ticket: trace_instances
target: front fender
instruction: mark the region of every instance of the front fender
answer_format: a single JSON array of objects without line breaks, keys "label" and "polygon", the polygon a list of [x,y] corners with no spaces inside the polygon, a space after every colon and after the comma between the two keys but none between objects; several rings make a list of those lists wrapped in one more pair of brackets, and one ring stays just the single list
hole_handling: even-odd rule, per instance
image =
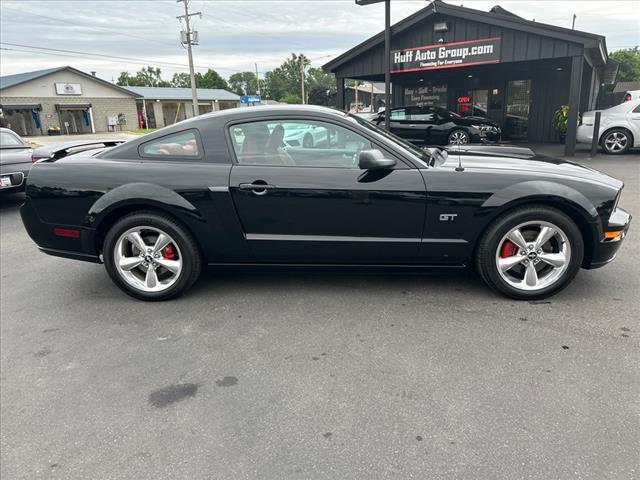
[{"label": "front fender", "polygon": [[529,200],[533,197],[553,199],[555,201],[560,200],[569,204],[574,208],[579,207],[587,216],[591,222],[598,222],[598,213],[596,207],[585,195],[573,188],[566,185],[542,180],[534,180],[516,183],[509,186],[496,192],[486,199],[481,208],[493,209],[502,207],[520,199],[526,198]]}]

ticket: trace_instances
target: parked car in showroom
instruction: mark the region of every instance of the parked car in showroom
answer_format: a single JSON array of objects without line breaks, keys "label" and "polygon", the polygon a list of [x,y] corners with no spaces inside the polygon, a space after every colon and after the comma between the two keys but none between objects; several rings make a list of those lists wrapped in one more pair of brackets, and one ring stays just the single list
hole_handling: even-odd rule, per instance
[{"label": "parked car in showroom", "polygon": [[[392,109],[390,113],[390,128],[391,132],[404,139],[417,145],[461,145],[471,143],[493,143],[499,141],[501,137],[501,130],[498,122],[482,117],[468,116],[464,117],[441,107],[429,106],[421,107],[411,106]],[[384,112],[382,112],[374,122],[378,125],[384,125]]]},{"label": "parked car in showroom", "polygon": [[[537,156],[527,149],[478,145],[421,149],[358,117],[322,107],[286,105],[249,109],[229,109],[186,120],[92,156],[83,153],[36,163],[30,174],[21,213],[27,232],[45,254],[104,264],[114,283],[131,296],[145,300],[164,300],[181,294],[196,281],[204,264],[218,268],[327,270],[453,272],[475,266],[487,284],[503,294],[520,300],[550,296],[568,285],[581,268],[598,268],[613,260],[629,227],[631,215],[617,207],[624,183],[601,173],[566,161]],[[325,147],[288,146],[284,141],[290,123],[324,130],[332,141]]]},{"label": "parked car in showroom", "polygon": [[[631,148],[640,147],[640,100],[632,100],[601,111],[601,116],[598,142],[604,153],[614,155],[626,153]],[[581,122],[577,130],[577,141],[583,143],[592,143],[595,118],[596,111],[588,111],[583,114]]]},{"label": "parked car in showroom", "polygon": [[28,176],[32,163],[32,149],[31,145],[10,129],[4,128],[0,128],[0,192],[5,193],[20,191],[24,189],[25,180]]}]

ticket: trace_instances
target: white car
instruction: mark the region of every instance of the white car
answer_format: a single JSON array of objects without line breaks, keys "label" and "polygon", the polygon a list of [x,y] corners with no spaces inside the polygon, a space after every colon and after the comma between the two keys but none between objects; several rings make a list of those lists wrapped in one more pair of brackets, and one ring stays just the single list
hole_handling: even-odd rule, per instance
[{"label": "white car", "polygon": [[[601,111],[601,117],[598,142],[606,154],[622,154],[635,147],[640,147],[640,100],[635,99]],[[592,143],[595,111],[588,111],[583,114],[582,122],[577,131],[577,141],[581,143]]]}]

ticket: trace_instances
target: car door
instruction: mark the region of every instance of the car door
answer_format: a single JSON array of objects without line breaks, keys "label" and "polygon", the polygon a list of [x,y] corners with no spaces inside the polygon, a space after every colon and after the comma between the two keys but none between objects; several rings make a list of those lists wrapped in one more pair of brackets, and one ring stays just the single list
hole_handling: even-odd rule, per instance
[{"label": "car door", "polygon": [[427,144],[438,143],[438,139],[437,135],[434,135],[434,129],[437,129],[437,125],[438,117],[433,107],[428,106],[424,107],[410,107],[408,110],[409,113],[410,127],[412,131],[413,142],[419,144]]},{"label": "car door", "polygon": [[[425,213],[426,194],[424,181],[418,170],[400,161],[393,169],[365,171],[358,168],[358,153],[364,149],[379,148],[355,128],[325,120],[298,118],[275,118],[231,125],[230,139],[243,137],[243,143],[233,142],[234,163],[230,176],[229,188],[247,240],[256,259],[261,262],[298,263],[409,263],[417,261]],[[288,132],[300,128],[301,122],[326,129],[327,142],[315,147],[287,145],[283,140],[291,136]]]},{"label": "car door", "polygon": [[629,125],[633,135],[634,141],[634,146],[640,146],[640,103],[638,103],[627,115]]},{"label": "car door", "polygon": [[[390,131],[400,137],[412,142],[416,140],[415,136],[415,132],[412,127],[408,111],[408,108],[401,108],[393,109],[390,113]],[[382,117],[382,124],[384,124],[384,117]]]}]

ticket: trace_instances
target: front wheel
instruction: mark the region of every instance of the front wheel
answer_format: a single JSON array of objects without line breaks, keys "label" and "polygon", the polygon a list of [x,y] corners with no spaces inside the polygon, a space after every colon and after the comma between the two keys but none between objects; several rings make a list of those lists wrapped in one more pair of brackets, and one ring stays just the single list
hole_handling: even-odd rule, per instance
[{"label": "front wheel", "polygon": [[464,145],[470,143],[470,136],[466,131],[462,130],[453,130],[448,136],[448,144],[453,145]]},{"label": "front wheel", "polygon": [[581,266],[584,250],[584,243],[580,231],[574,222],[562,212],[545,206],[532,206],[511,211],[494,221],[482,237],[477,250],[476,262],[479,273],[489,286],[509,297],[519,299],[535,299],[548,297],[560,291],[574,278]]},{"label": "front wheel", "polygon": [[170,299],[180,295],[196,281],[201,271],[202,261],[198,248],[191,234],[170,216],[153,212],[136,212],[123,218],[111,227],[104,240],[103,253],[106,270],[115,284],[126,293],[136,298],[149,301]]}]

